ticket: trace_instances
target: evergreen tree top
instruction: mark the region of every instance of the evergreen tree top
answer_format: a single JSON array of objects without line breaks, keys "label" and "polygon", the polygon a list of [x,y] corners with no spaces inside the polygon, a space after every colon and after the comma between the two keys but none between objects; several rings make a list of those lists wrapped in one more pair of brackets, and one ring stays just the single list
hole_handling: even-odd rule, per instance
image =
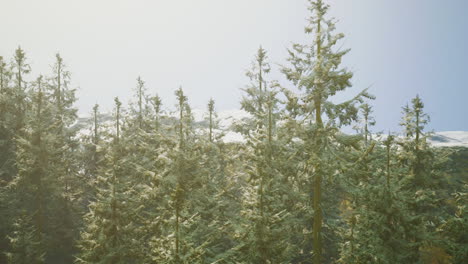
[{"label": "evergreen tree top", "polygon": [[364,98],[375,99],[365,89],[353,98],[338,104],[331,101],[330,98],[338,92],[342,91],[351,86],[352,73],[344,67],[341,67],[342,57],[349,52],[349,49],[342,50],[335,48],[336,44],[345,36],[341,33],[335,34],[335,21],[332,19],[326,19],[326,14],[328,10],[328,6],[321,1],[310,1],[309,9],[312,15],[308,18],[305,30],[305,34],[314,34],[315,36],[310,44],[293,44],[291,49],[288,49],[289,56],[288,60],[290,67],[283,66],[281,70],[286,76],[288,80],[292,81],[303,94],[297,95],[291,91],[284,89],[286,96],[288,100],[286,108],[293,116],[302,116],[307,119],[311,119],[311,114],[320,115],[324,114],[329,125],[335,126],[348,125],[357,118],[359,110],[355,104],[364,102]]},{"label": "evergreen tree top", "polygon": [[179,107],[183,105],[187,102],[188,102],[188,98],[187,97],[184,93],[184,92],[181,85],[175,92],[176,97],[178,101],[178,104],[175,106]]},{"label": "evergreen tree top", "polygon": [[404,133],[407,138],[416,137],[419,139],[419,136],[424,136],[424,132],[425,125],[429,123],[430,119],[429,115],[424,112],[424,104],[422,100],[419,95],[415,95],[417,96],[411,100],[411,105],[407,104],[402,108],[402,119],[400,123],[404,130]]},{"label": "evergreen tree top", "polygon": [[213,98],[210,98],[209,102],[208,103],[208,111],[210,112],[214,112],[215,109],[214,108],[215,102]]}]

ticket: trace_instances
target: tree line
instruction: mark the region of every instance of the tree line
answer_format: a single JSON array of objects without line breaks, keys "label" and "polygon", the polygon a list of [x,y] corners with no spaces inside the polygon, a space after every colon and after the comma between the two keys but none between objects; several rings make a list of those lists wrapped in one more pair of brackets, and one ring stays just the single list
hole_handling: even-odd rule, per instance
[{"label": "tree line", "polygon": [[[335,263],[462,263],[468,258],[467,235],[467,180],[451,178],[448,167],[453,150],[430,147],[425,126],[430,120],[418,95],[402,108],[401,135],[377,135],[371,130],[375,122],[370,101],[375,98],[364,89],[348,101],[337,103],[330,98],[351,86],[352,72],[341,66],[342,59],[349,51],[335,47],[345,35],[335,32],[334,20],[327,17],[328,6],[320,0],[311,0],[305,33],[310,36],[310,44],[292,44],[285,63],[279,68],[294,89],[288,89],[268,76],[271,68],[266,50],[260,47],[247,74],[250,81],[243,90],[241,106],[252,117],[234,128],[245,137],[247,143],[225,143],[218,129],[214,99],[207,101],[207,127],[202,129],[195,127],[189,101],[182,88],[175,90],[177,117],[164,112],[162,98],[150,94],[144,81],[138,77],[131,102],[127,107],[116,97],[111,124],[103,122],[97,103],[92,110],[88,134],[77,129],[76,90],[70,87],[71,76],[61,55],[57,54],[50,74],[29,81],[30,66],[25,51],[20,48],[16,50],[10,63],[0,56],[0,235],[1,263]],[[340,131],[345,126],[353,126],[357,133],[348,135]]]}]

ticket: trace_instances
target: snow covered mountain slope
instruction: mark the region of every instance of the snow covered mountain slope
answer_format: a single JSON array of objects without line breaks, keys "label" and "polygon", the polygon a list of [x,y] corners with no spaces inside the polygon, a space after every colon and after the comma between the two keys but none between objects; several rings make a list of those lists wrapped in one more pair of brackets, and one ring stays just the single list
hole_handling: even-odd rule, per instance
[{"label": "snow covered mountain slope", "polygon": [[429,141],[433,146],[438,147],[453,147],[457,146],[468,147],[468,131],[444,131],[442,132],[435,132]]},{"label": "snow covered mountain slope", "polygon": [[[243,135],[235,131],[234,127],[247,123],[252,116],[244,110],[227,110],[218,112],[215,117],[215,122],[217,125],[217,129],[215,129],[215,133],[221,136],[222,140],[226,143],[245,143],[246,140]],[[468,147],[468,131],[444,131],[442,132],[436,132],[430,137],[429,142],[436,147]],[[208,127],[208,115],[207,111],[193,108],[192,113],[195,125],[198,130],[202,132]],[[90,134],[91,117],[80,117],[75,125],[77,127],[81,134]],[[113,122],[111,113],[103,113],[100,118],[102,123],[101,126],[106,127],[112,127]],[[168,116],[175,118],[178,116],[174,113],[169,113]]]},{"label": "snow covered mountain slope", "polygon": [[[215,135],[219,135],[223,142],[228,143],[245,143],[246,140],[241,133],[234,131],[234,126],[238,125],[242,126],[242,124],[249,121],[251,117],[251,115],[245,111],[241,110],[227,110],[216,113],[214,120],[217,128],[214,131]],[[197,129],[198,133],[203,133],[208,127],[208,121],[209,115],[207,111],[197,109],[193,109],[192,114],[195,128]],[[83,136],[90,135],[92,132],[91,128],[93,119],[91,116],[80,116],[72,127],[78,131],[78,136]],[[114,123],[112,113],[99,113],[100,127],[112,131]],[[166,121],[171,122],[170,120],[177,120],[178,114],[174,112],[169,112],[164,115],[170,119],[166,119]]]}]

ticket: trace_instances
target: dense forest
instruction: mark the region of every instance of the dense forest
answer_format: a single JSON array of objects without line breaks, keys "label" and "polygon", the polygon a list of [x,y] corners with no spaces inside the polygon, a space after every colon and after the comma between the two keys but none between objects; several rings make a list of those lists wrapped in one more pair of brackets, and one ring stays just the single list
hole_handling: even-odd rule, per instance
[{"label": "dense forest", "polygon": [[[306,44],[293,44],[288,51],[289,56],[279,67],[289,83],[283,84],[269,77],[271,68],[267,51],[260,47],[247,73],[250,81],[243,90],[241,108],[252,116],[242,125],[234,125],[232,129],[242,134],[247,142],[225,142],[216,122],[216,103],[208,97],[206,121],[203,127],[195,126],[189,100],[181,87],[174,92],[177,102],[174,112],[164,111],[162,98],[151,93],[142,78],[137,77],[132,100],[126,106],[116,97],[111,122],[104,122],[98,103],[90,110],[91,116],[85,133],[77,127],[76,91],[71,84],[71,76],[61,55],[57,54],[49,74],[31,78],[27,53],[18,46],[10,61],[0,56],[0,263],[336,263],[465,263],[468,258],[467,166],[468,148],[435,148],[427,142],[430,134],[425,128],[429,121],[421,97],[415,95],[402,109],[401,132],[384,135],[373,131],[374,120],[372,105],[373,96],[364,90],[348,100],[336,103],[332,97],[350,87],[353,73],[341,65],[342,58],[350,51],[336,46],[345,35],[335,32],[334,20],[327,16],[328,6],[320,0],[310,1],[310,16],[305,31],[311,41]],[[353,127],[356,133],[348,134],[341,132],[343,127]]]}]

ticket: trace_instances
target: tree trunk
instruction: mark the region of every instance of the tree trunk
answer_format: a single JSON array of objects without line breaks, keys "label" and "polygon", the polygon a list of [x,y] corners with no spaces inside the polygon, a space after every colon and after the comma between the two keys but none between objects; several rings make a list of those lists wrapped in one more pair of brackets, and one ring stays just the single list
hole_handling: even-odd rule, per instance
[{"label": "tree trunk", "polygon": [[[322,173],[321,164],[315,164],[315,171],[313,183],[313,208],[314,212],[313,231],[313,264],[320,264],[322,257],[322,243],[321,239],[322,217],[321,197]],[[317,132],[316,137],[316,147],[319,152],[318,154],[321,158],[322,145],[323,143],[322,138],[322,134],[323,122],[321,116],[322,90],[322,86],[320,78],[317,84],[316,88],[315,101],[315,120]],[[321,31],[320,26],[320,16],[317,21],[317,59],[320,60],[321,52],[321,44],[320,35]]]}]

